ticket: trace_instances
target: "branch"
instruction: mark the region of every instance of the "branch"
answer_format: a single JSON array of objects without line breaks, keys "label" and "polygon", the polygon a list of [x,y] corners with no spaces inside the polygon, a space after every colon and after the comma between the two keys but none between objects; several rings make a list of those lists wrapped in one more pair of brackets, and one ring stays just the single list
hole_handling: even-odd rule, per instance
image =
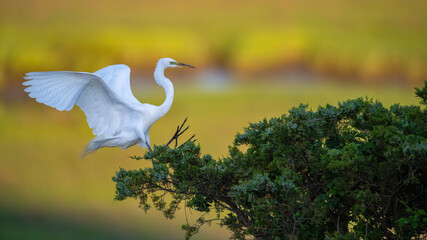
[{"label": "branch", "polygon": [[194,225],[190,225],[187,221],[187,225],[183,225],[182,228],[182,229],[186,231],[186,235],[185,239],[190,239],[194,234],[198,233],[198,232],[203,225],[207,223],[209,224],[214,221],[222,221],[225,219],[223,218],[206,219],[203,217],[207,214],[203,214],[196,222]]},{"label": "branch", "polygon": [[189,129],[189,127],[188,125],[185,129],[184,126],[187,121],[188,117],[187,117],[180,126],[177,126],[177,128],[173,136],[172,137],[165,145],[169,146],[173,141],[175,141],[175,145],[174,148],[179,148],[181,147],[188,142],[191,141],[195,142],[196,140],[195,138],[193,141],[193,139],[195,136],[195,134],[193,135],[186,141],[178,147],[178,137],[182,135],[185,131]]},{"label": "branch", "polygon": [[179,148],[180,148],[188,142],[192,141],[193,142],[197,141],[197,139],[193,139],[195,140],[192,139],[196,136],[195,135],[194,133],[189,139],[178,147]]}]

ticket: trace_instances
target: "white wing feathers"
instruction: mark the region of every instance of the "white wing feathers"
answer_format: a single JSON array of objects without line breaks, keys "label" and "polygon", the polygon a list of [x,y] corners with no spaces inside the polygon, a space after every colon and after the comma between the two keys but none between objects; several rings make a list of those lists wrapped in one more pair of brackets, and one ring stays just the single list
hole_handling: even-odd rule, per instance
[{"label": "white wing feathers", "polygon": [[90,73],[63,71],[56,71],[52,72],[37,72],[27,73],[24,79],[29,80],[22,84],[28,87],[24,91],[29,92],[29,96],[36,99],[38,101],[61,111],[63,110],[70,111],[76,103],[86,114],[89,127],[92,128],[95,135],[101,135],[112,136],[120,130],[122,124],[131,119],[125,119],[130,117],[135,110],[130,103],[120,97],[115,89],[110,88],[101,76]]},{"label": "white wing feathers", "polygon": [[99,76],[109,87],[109,88],[119,96],[124,99],[131,103],[139,103],[132,93],[130,85],[130,69],[127,65],[121,64],[111,65],[94,72],[94,74]]},{"label": "white wing feathers", "polygon": [[88,77],[77,77],[77,74],[72,72],[33,72],[28,74],[23,78],[29,80],[22,84],[29,87],[24,90],[28,92],[30,97],[34,98],[38,101],[61,111],[65,110],[68,111],[72,109],[79,95],[88,82]]}]

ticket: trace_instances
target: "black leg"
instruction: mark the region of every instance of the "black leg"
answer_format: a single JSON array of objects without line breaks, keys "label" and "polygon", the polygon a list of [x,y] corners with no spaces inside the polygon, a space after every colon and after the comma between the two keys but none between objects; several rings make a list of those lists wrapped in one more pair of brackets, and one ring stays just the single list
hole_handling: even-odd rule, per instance
[{"label": "black leg", "polygon": [[[152,153],[153,152],[150,146],[151,145],[147,145],[147,147],[150,153]],[[155,159],[151,158],[153,167],[154,167],[154,160]]]}]

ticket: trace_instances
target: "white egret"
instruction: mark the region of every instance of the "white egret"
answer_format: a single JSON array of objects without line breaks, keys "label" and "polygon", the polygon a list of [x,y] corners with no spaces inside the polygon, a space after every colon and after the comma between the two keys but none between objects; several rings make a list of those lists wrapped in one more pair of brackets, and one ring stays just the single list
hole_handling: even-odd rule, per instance
[{"label": "white egret", "polygon": [[132,93],[130,86],[130,68],[122,64],[108,66],[93,73],[66,71],[32,72],[26,74],[23,85],[28,86],[25,90],[31,98],[35,98],[39,102],[62,111],[69,111],[77,104],[86,115],[88,124],[96,136],[87,145],[83,156],[103,147],[119,147],[126,149],[136,144],[151,151],[149,133],[150,127],[168,112],[171,107],[174,96],[174,90],[172,82],[164,76],[164,69],[183,66],[195,68],[186,64],[180,63],[170,58],[163,58],[158,61],[154,74],[157,84],[164,88],[166,95],[165,101],[159,106],[139,102]]}]

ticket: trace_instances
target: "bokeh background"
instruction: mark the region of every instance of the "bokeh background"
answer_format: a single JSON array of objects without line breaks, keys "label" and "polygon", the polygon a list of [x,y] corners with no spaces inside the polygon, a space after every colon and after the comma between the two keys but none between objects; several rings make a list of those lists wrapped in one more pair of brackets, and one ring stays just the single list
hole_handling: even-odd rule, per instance
[{"label": "bokeh background", "polygon": [[[195,133],[204,153],[219,157],[224,156],[236,133],[242,130],[248,123],[283,114],[300,103],[308,103],[314,110],[318,105],[335,104],[345,99],[366,96],[382,101],[387,107],[394,103],[418,104],[413,88],[422,86],[427,77],[427,1],[309,0],[231,1],[219,0],[161,0],[157,1],[123,0],[62,1],[52,0],[0,0],[0,239],[183,239],[183,233],[179,228],[186,220],[185,211],[180,211],[175,220],[165,220],[162,215],[153,210],[146,214],[138,208],[138,201],[113,202],[114,186],[111,178],[120,167],[129,169],[150,166],[148,162],[129,159],[130,155],[141,155],[146,151],[136,147],[123,151],[119,149],[103,149],[83,160],[79,159],[85,144],[93,137],[83,114],[77,107],[70,112],[60,112],[38,103],[26,96],[21,85],[24,72],[56,70],[94,71],[111,64],[124,63],[132,68],[131,82],[135,94],[141,101],[159,105],[164,99],[164,91],[154,83],[152,76],[156,61],[162,57],[169,57],[198,67],[194,69],[170,69],[166,74],[175,83],[175,102],[170,112],[153,126],[150,135],[153,144],[165,144],[184,117],[189,117],[190,133]],[[214,225],[202,228],[196,239],[222,239],[230,237],[226,230]],[[187,217],[191,222],[198,214],[188,210]]]}]

